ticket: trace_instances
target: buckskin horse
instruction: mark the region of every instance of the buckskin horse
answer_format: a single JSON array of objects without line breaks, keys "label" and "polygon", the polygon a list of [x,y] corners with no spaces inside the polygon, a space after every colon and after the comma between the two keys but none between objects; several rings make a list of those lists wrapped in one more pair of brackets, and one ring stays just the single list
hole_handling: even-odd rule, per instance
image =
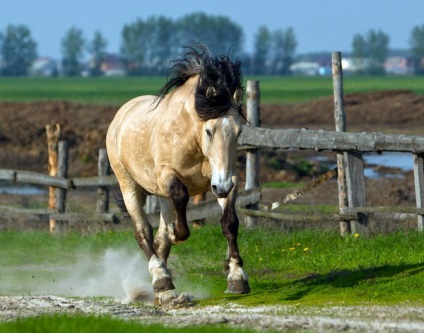
[{"label": "buckskin horse", "polygon": [[[237,141],[242,129],[241,123],[244,118],[242,107],[243,92],[240,62],[231,60],[228,56],[214,57],[203,44],[185,47],[185,52],[181,58],[173,62],[167,81],[160,91],[159,96],[142,96],[132,99],[121,107],[109,127],[106,140],[107,150],[111,166],[118,180],[125,206],[135,225],[135,237],[148,259],[148,267],[155,295],[155,303],[159,305],[188,302],[188,296],[177,295],[167,264],[171,246],[186,240],[190,234],[186,216],[186,208],[190,197],[209,190],[215,195],[222,210],[221,224],[223,233],[228,242],[227,261],[227,293],[249,293],[250,289],[237,242],[239,223],[235,208],[237,189],[237,179],[235,167]],[[161,209],[159,226],[155,236],[143,208],[147,195],[159,196]]]}]

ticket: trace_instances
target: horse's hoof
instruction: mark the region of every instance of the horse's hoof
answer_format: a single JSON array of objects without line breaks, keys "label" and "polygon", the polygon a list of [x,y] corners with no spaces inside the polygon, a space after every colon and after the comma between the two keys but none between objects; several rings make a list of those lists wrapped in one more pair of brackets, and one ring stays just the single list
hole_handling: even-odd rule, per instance
[{"label": "horse's hoof", "polygon": [[179,295],[174,291],[176,290],[167,290],[169,291],[160,292],[156,293],[155,296],[154,304],[157,306],[166,307],[170,307],[175,308],[184,307],[192,305],[193,301],[193,297],[187,293],[183,293]]},{"label": "horse's hoof", "polygon": [[166,276],[154,281],[153,285],[153,289],[155,293],[158,293],[166,291],[175,289],[175,287],[172,281],[171,277]]},{"label": "horse's hoof", "polygon": [[250,289],[249,284],[247,280],[228,280],[227,289],[225,292],[227,293],[242,294],[246,294],[250,293]]}]

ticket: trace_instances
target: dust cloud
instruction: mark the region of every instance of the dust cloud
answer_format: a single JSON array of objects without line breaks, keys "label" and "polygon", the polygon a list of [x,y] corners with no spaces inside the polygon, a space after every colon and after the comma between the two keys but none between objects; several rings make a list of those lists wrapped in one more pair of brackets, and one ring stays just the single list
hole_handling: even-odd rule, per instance
[{"label": "dust cloud", "polygon": [[151,281],[147,267],[147,261],[141,252],[136,252],[123,248],[109,249],[100,254],[84,250],[79,251],[78,257],[74,262],[66,266],[52,265],[28,265],[8,274],[8,277],[0,279],[0,288],[2,294],[54,295],[88,297],[112,297],[121,302],[127,303],[138,299],[143,300],[151,300],[153,296]]}]

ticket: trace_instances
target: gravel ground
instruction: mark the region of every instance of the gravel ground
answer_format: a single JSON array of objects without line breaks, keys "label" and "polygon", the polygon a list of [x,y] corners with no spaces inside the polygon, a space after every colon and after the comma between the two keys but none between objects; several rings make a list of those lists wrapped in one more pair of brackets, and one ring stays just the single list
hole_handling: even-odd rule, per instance
[{"label": "gravel ground", "polygon": [[110,299],[87,299],[52,296],[0,296],[0,321],[7,321],[15,320],[19,318],[32,317],[44,314],[77,314],[108,315],[121,319],[138,321],[143,324],[158,323],[169,326],[188,326],[208,324],[223,324],[231,326],[253,329],[260,331],[269,329],[274,331],[282,331],[291,330],[311,332],[423,332],[424,326],[424,308],[408,306],[366,306],[326,307],[322,308],[289,306],[275,306],[243,307],[230,302],[220,306],[210,306],[204,307],[198,306],[176,309],[166,309],[154,307],[153,305],[123,304]]}]

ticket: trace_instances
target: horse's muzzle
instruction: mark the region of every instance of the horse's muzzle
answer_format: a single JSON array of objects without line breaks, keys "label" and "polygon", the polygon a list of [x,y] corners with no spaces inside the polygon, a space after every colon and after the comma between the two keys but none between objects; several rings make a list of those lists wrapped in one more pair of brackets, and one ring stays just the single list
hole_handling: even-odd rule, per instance
[{"label": "horse's muzzle", "polygon": [[234,186],[234,184],[232,181],[226,186],[217,185],[213,184],[211,185],[212,191],[217,198],[224,198],[228,197],[229,193],[230,193]]}]

